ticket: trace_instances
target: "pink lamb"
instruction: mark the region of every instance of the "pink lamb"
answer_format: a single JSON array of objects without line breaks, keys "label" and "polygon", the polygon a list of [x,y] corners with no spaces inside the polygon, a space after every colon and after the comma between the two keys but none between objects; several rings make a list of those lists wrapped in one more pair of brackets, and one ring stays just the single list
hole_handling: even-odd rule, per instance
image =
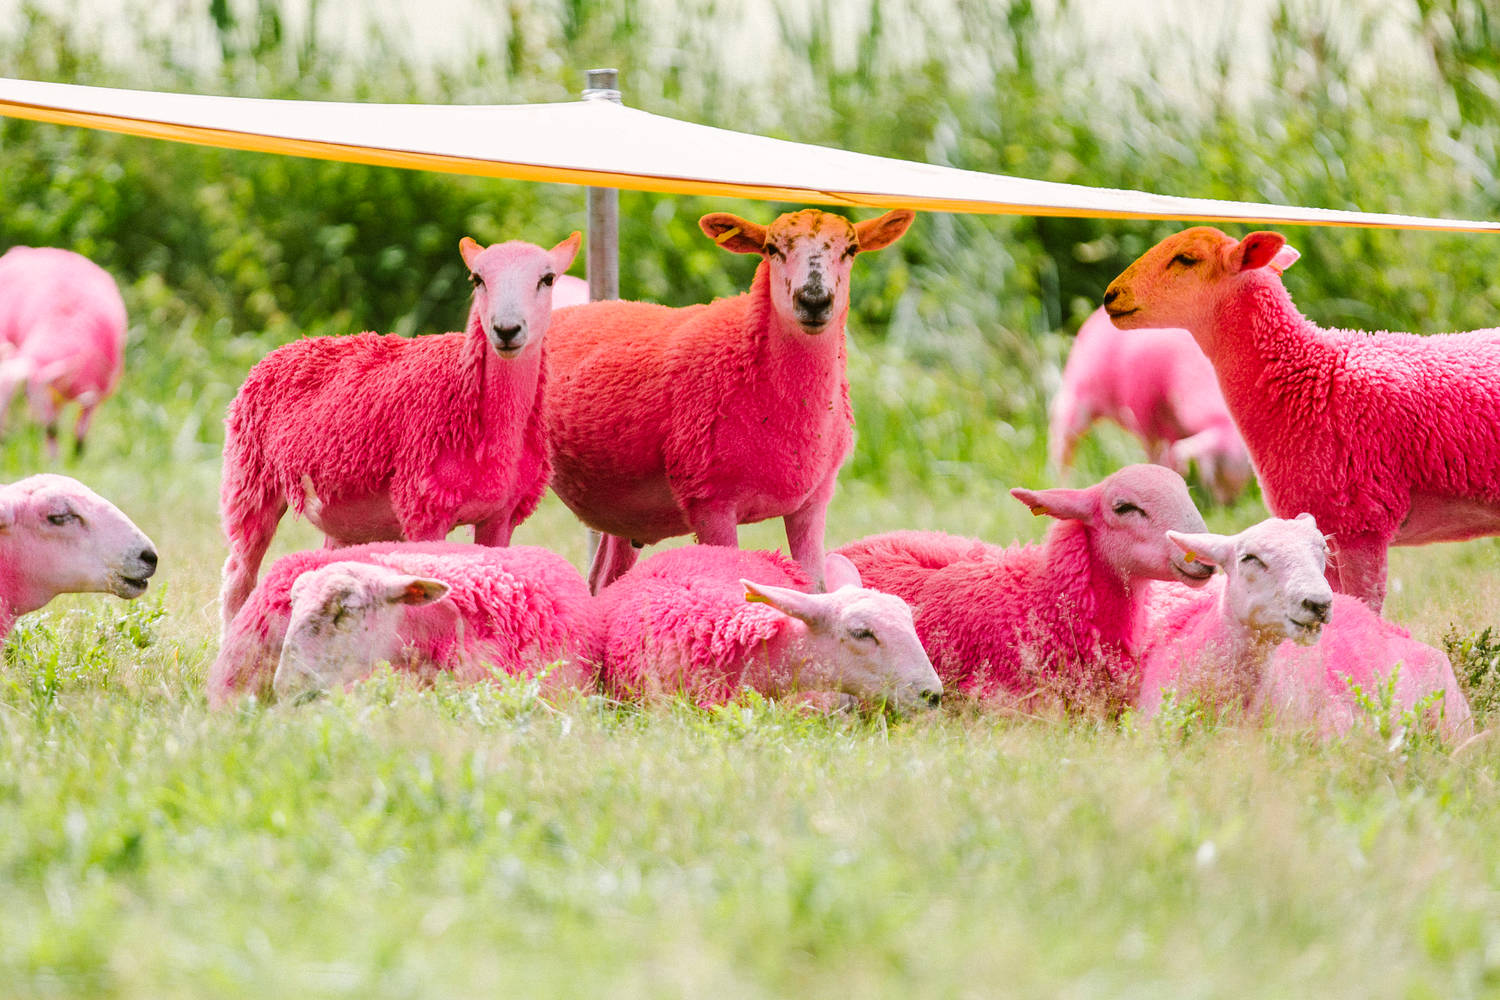
[{"label": "pink lamb", "polygon": [[116,282],[107,272],[80,254],[57,248],[15,247],[0,257],[0,423],[17,389],[25,383],[32,417],[46,428],[49,449],[55,457],[59,409],[73,401],[80,407],[74,426],[75,451],[80,452],[95,409],[113,392],[122,374],[127,320],[125,307]]},{"label": "pink lamb", "polygon": [[605,589],[598,598],[604,631],[602,680],[606,690],[625,698],[680,693],[701,704],[722,704],[746,686],[772,697],[795,695],[816,702],[836,692],[868,704],[882,698],[901,708],[937,705],[943,688],[916,635],[908,606],[897,598],[861,587],[858,571],[843,557],[829,554],[825,571],[828,593],[808,593],[812,577],[779,553],[692,545],[654,555]]},{"label": "pink lamb", "polygon": [[703,544],[735,547],[738,525],[783,516],[791,555],[822,588],[825,516],[838,470],[851,449],[853,418],[848,398],[845,327],[849,306],[849,278],[855,254],[886,248],[904,233],[914,216],[905,210],[856,224],[813,208],[781,216],[767,228],[722,212],[702,217],[701,229],[727,251],[763,256],[748,293],[682,309],[627,301],[596,302],[561,311],[554,318],[550,342],[547,427],[554,454],[553,489],[585,524],[605,534],[589,573],[595,592],[633,565],[638,547],[690,532]]},{"label": "pink lamb", "polygon": [[1334,595],[1324,575],[1328,546],[1313,517],[1305,513],[1291,520],[1267,519],[1235,535],[1167,533],[1192,561],[1220,567],[1223,573],[1205,589],[1192,590],[1170,583],[1151,587],[1140,631],[1143,643],[1141,688],[1135,704],[1144,719],[1156,715],[1166,691],[1193,698],[1221,711],[1243,712],[1258,700],[1274,650],[1286,640],[1306,645],[1315,642],[1331,615]]},{"label": "pink lamb", "polygon": [[1063,471],[1070,466],[1076,442],[1096,419],[1112,419],[1143,441],[1151,462],[1168,466],[1186,477],[1193,465],[1218,502],[1227,504],[1244,489],[1253,474],[1248,453],[1228,411],[1210,363],[1185,329],[1142,329],[1126,334],[1114,326],[1103,308],[1098,309],[1080,327],[1050,409],[1049,453],[1055,467]]},{"label": "pink lamb", "polygon": [[130,600],[144,593],[157,566],[157,552],[149,539],[116,507],[70,477],[43,473],[0,487],[0,640],[8,634],[19,616],[41,608],[59,593],[106,592]]},{"label": "pink lamb", "polygon": [[1297,255],[1276,232],[1256,232],[1239,242],[1210,227],[1194,227],[1166,239],[1135,262],[1110,285],[1104,300],[1111,317],[1120,328],[1179,326],[1187,328],[1213,364],[1229,407],[1248,445],[1270,510],[1283,517],[1307,510],[1332,537],[1328,577],[1336,590],[1360,597],[1378,611],[1385,593],[1386,547],[1466,539],[1500,532],[1500,329],[1437,336],[1324,330],[1299,314],[1280,278]]},{"label": "pink lamb", "polygon": [[220,511],[230,554],[224,569],[221,612],[227,626],[253,589],[261,560],[289,504],[310,518],[332,547],[380,540],[440,541],[459,524],[474,524],[476,543],[489,546],[507,545],[514,528],[534,510],[551,474],[540,402],[544,385],[543,339],[550,323],[552,283],[574,259],[581,237],[576,232],[549,251],[518,240],[485,248],[465,236],[459,247],[476,286],[465,332],[409,339],[368,333],[350,337],[314,337],[277,348],[253,368],[228,411]]},{"label": "pink lamb", "polygon": [[898,532],[863,539],[837,550],[851,559],[869,585],[903,597],[913,606],[918,632],[947,689],[975,698],[1011,702],[1047,697],[1072,710],[1112,712],[1135,697],[1139,676],[1133,629],[1144,581],[1176,579],[1199,585],[1213,573],[1211,567],[1189,562],[1165,536],[1167,529],[1202,531],[1203,522],[1180,475],[1160,466],[1134,464],[1085,489],[1011,490],[1035,514],[1058,518],[1042,543],[1006,548],[938,533]]},{"label": "pink lamb", "polygon": [[530,675],[547,666],[549,688],[592,688],[597,656],[594,609],[584,579],[566,560],[544,549],[526,546],[495,548],[448,542],[407,543],[387,542],[292,553],[273,564],[229,627],[209,676],[209,702],[218,707],[243,694],[284,697],[306,690],[333,687],[363,677],[381,660],[424,677],[443,671],[469,681],[487,678],[492,667],[513,675]]}]

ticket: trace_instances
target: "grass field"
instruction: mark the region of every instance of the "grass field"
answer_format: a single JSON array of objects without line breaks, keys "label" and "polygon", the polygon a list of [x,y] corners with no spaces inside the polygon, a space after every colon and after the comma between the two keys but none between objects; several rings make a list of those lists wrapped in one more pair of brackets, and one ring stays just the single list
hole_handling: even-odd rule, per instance
[{"label": "grass field", "polygon": [[[67,467],[127,510],[159,544],[163,570],[142,601],[68,597],[23,622],[8,643],[0,681],[0,992],[9,997],[520,996],[1481,996],[1500,992],[1499,747],[1483,739],[1455,755],[1422,736],[1390,743],[1371,730],[1325,747],[1304,734],[1210,725],[1188,714],[1146,727],[986,717],[954,706],[922,718],[812,717],[752,699],[712,713],[673,703],[639,710],[592,697],[548,705],[526,683],[416,691],[387,676],[311,705],[209,713],[202,692],[217,633],[217,453],[194,438],[234,387],[202,375],[166,401],[116,398],[103,410],[90,455]],[[913,367],[910,395],[870,404],[856,466],[880,448],[956,448],[946,472],[927,483],[849,481],[830,517],[833,542],[901,524],[943,528],[999,539],[1034,537],[1040,528],[1003,488],[1046,481],[1034,432],[994,431],[960,443],[913,442],[923,392],[962,402],[963,378],[923,388]],[[1431,643],[1496,622],[1500,542],[1397,551],[1389,613]],[[582,562],[583,534],[552,498],[516,539],[549,545]],[[1103,431],[1085,448],[1085,477],[1133,457],[1124,436]],[[18,436],[6,451],[6,479],[42,462],[35,437]],[[1263,516],[1249,499],[1209,520],[1230,529]],[[852,363],[899,371],[900,359],[863,344]],[[288,521],[277,551],[314,543],[309,527]],[[779,524],[747,529],[746,544],[781,545]]]}]

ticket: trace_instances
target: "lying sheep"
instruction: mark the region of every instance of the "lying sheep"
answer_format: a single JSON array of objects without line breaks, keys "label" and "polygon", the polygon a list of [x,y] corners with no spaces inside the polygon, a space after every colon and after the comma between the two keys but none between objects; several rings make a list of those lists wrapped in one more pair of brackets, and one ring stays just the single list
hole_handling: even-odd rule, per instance
[{"label": "lying sheep", "polygon": [[849,306],[849,277],[855,255],[889,246],[907,230],[914,213],[900,210],[856,224],[814,208],[783,215],[766,228],[722,212],[701,218],[703,231],[727,251],[764,256],[748,293],[680,309],[629,301],[594,302],[557,312],[550,335],[547,428],[554,455],[553,490],[586,525],[605,534],[588,577],[595,592],[631,567],[641,545],[692,532],[703,545],[737,546],[737,525],[783,516],[791,555],[822,588],[825,516],[837,473],[853,444],[844,332]]},{"label": "lying sheep", "polygon": [[152,542],[116,507],[73,478],[43,473],[0,487],[0,640],[9,633],[18,617],[45,606],[57,594],[105,592],[130,600],[144,593],[159,561]]},{"label": "lying sheep", "polygon": [[1204,484],[1219,503],[1231,502],[1247,485],[1253,474],[1246,446],[1234,425],[1215,378],[1213,367],[1185,329],[1142,329],[1126,333],[1115,327],[1102,307],[1081,324],[1049,412],[1049,455],[1056,469],[1067,470],[1077,441],[1097,419],[1111,419],[1142,440],[1151,462],[1168,466],[1186,477],[1195,465]]},{"label": "lying sheep", "polygon": [[1186,327],[1212,362],[1229,408],[1250,450],[1269,508],[1281,517],[1308,511],[1331,537],[1329,579],[1336,590],[1363,598],[1378,613],[1385,593],[1387,546],[1467,539],[1500,532],[1500,330],[1431,336],[1322,329],[1300,315],[1283,285],[1280,273],[1298,257],[1277,232],[1256,232],[1237,242],[1212,227],[1194,227],[1167,238],[1126,269],[1108,288],[1104,306],[1121,329],[1170,326]]},{"label": "lying sheep", "polygon": [[75,452],[80,452],[95,409],[115,390],[123,371],[127,312],[115,280],[97,264],[78,254],[60,248],[15,247],[0,257],[0,424],[16,391],[25,384],[32,418],[45,427],[49,450],[56,456],[59,410],[73,401],[80,407],[74,426]]},{"label": "lying sheep", "polygon": [[915,634],[910,609],[899,598],[862,588],[858,572],[844,557],[829,555],[825,569],[828,593],[808,593],[813,580],[799,566],[777,553],[702,546],[665,551],[638,565],[599,594],[600,616],[604,631],[602,681],[606,690],[621,698],[681,694],[701,704],[723,703],[745,686],[772,697],[795,695],[809,698],[840,692],[867,704],[883,698],[900,709],[938,704],[943,688]]},{"label": "lying sheep", "polygon": [[851,559],[870,586],[901,596],[913,606],[918,633],[946,688],[972,697],[1015,702],[1043,697],[1074,710],[1112,712],[1134,699],[1139,679],[1133,627],[1144,580],[1177,580],[1199,585],[1213,573],[1209,566],[1188,562],[1165,535],[1166,530],[1202,531],[1203,522],[1180,475],[1157,465],[1132,465],[1085,489],[1011,490],[1035,514],[1058,518],[1042,543],[1005,548],[940,534],[905,532],[868,537],[836,550]]},{"label": "lying sheep", "polygon": [[469,681],[488,677],[492,668],[522,676],[548,667],[548,683],[553,689],[593,687],[597,655],[592,601],[582,577],[566,560],[544,549],[526,546],[494,548],[447,542],[381,543],[292,553],[273,564],[229,627],[208,680],[210,702],[218,707],[245,693],[265,698],[333,687],[360,678],[381,660],[424,677],[443,671]]},{"label": "lying sheep", "polygon": [[1145,719],[1155,715],[1167,690],[1195,698],[1220,711],[1242,712],[1260,699],[1273,651],[1284,641],[1313,644],[1330,617],[1334,595],[1324,575],[1328,546],[1313,517],[1305,513],[1292,520],[1268,519],[1233,535],[1168,533],[1168,538],[1196,562],[1221,567],[1222,575],[1208,587],[1194,591],[1168,584],[1152,588],[1143,634],[1142,679],[1136,706]]},{"label": "lying sheep", "polygon": [[[254,367],[228,410],[220,510],[230,553],[223,572],[222,613],[226,627],[252,590],[261,561],[289,504],[308,516],[334,546],[384,540],[440,541],[458,524],[473,524],[478,544],[502,547],[540,500],[550,473],[540,402],[544,384],[543,339],[550,323],[552,282],[573,262],[581,237],[576,232],[549,251],[518,240],[485,248],[465,236],[459,247],[476,286],[465,332],[407,339],[373,334],[312,338],[279,347]],[[314,503],[307,504],[305,483],[311,485]]]}]

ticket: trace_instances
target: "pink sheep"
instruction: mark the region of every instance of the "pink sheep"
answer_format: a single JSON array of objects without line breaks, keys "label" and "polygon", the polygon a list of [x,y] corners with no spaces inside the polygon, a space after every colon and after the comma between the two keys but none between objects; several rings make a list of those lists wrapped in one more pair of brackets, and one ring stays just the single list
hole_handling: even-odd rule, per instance
[{"label": "pink sheep", "polygon": [[80,406],[74,427],[75,451],[80,452],[95,409],[113,392],[122,374],[127,320],[125,307],[116,282],[107,272],[80,254],[57,248],[15,247],[0,257],[0,424],[17,389],[25,383],[32,417],[46,428],[49,451],[56,456],[58,410],[72,401]]},{"label": "pink sheep", "polygon": [[59,593],[106,592],[130,600],[144,593],[159,561],[151,541],[123,513],[73,478],[43,473],[0,487],[0,639],[7,635],[19,616],[41,608]]},{"label": "pink sheep", "polygon": [[869,585],[903,597],[912,605],[919,635],[947,689],[976,698],[1016,701],[1046,697],[1074,710],[1113,711],[1134,697],[1139,676],[1133,628],[1144,581],[1176,579],[1199,585],[1213,573],[1210,567],[1188,562],[1164,534],[1169,529],[1200,531],[1204,525],[1181,476],[1161,466],[1132,465],[1085,489],[1011,490],[1035,514],[1058,518],[1042,543],[1006,548],[935,533],[901,532],[862,539],[836,551],[851,558]]},{"label": "pink sheep", "polygon": [[899,598],[862,588],[857,570],[844,557],[828,555],[825,573],[829,593],[809,593],[811,576],[779,553],[693,545],[660,553],[637,566],[601,592],[598,599],[604,632],[602,680],[606,690],[625,698],[680,693],[701,704],[722,704],[746,686],[774,698],[793,694],[815,702],[836,692],[867,703],[884,698],[899,709],[938,704],[942,686],[916,635],[909,608]]},{"label": "pink sheep", "polygon": [[545,378],[543,339],[549,327],[553,281],[573,262],[581,237],[576,232],[549,251],[518,240],[485,248],[465,236],[459,246],[475,287],[465,332],[409,339],[368,333],[350,337],[314,337],[278,348],[255,366],[228,410],[220,511],[230,554],[224,569],[221,612],[227,626],[252,591],[261,560],[289,504],[309,517],[333,547],[380,540],[440,541],[459,524],[473,524],[478,544],[502,547],[539,502],[550,473],[541,402]]},{"label": "pink sheep", "polygon": [[915,214],[902,210],[856,224],[813,208],[784,215],[766,228],[722,212],[702,217],[700,227],[729,252],[763,255],[748,293],[682,309],[629,301],[595,302],[557,313],[550,338],[547,427],[554,454],[553,490],[586,525],[605,534],[588,576],[595,592],[632,566],[642,545],[691,532],[704,544],[734,547],[738,525],[783,516],[791,555],[822,587],[825,515],[837,472],[853,445],[844,331],[849,307],[849,278],[855,254],[886,248],[905,232]]},{"label": "pink sheep", "polygon": [[590,302],[590,293],[588,284],[586,280],[573,276],[564,274],[558,276],[553,288],[552,307],[554,311],[571,306],[584,304]]},{"label": "pink sheep", "polygon": [[1150,461],[1168,466],[1186,477],[1193,465],[1217,501],[1227,504],[1244,489],[1253,474],[1248,452],[1231,418],[1210,363],[1185,329],[1140,329],[1127,334],[1115,327],[1102,307],[1080,326],[1050,409],[1049,455],[1059,471],[1069,467],[1076,442],[1096,419],[1112,419],[1144,442]]},{"label": "pink sheep", "polygon": [[389,542],[291,553],[273,564],[229,627],[208,679],[210,703],[220,707],[241,694],[288,696],[301,691],[336,686],[362,677],[380,660],[425,677],[443,671],[469,681],[487,677],[492,666],[512,675],[530,674],[549,666],[548,683],[553,688],[592,688],[597,657],[594,609],[584,579],[566,560],[544,549],[526,546],[495,548],[448,542],[405,543]]},{"label": "pink sheep", "polygon": [[1433,336],[1324,330],[1300,315],[1283,285],[1280,273],[1298,257],[1277,232],[1255,232],[1238,242],[1212,227],[1194,227],[1166,239],[1130,266],[1110,285],[1104,300],[1111,317],[1120,328],[1179,326],[1187,328],[1213,364],[1228,406],[1250,449],[1269,508],[1280,516],[1310,511],[1330,537],[1333,553],[1327,572],[1334,589],[1362,598],[1378,611],[1385,595],[1386,547],[1466,539],[1500,532],[1500,330]]},{"label": "pink sheep", "polygon": [[1207,587],[1195,591],[1169,582],[1151,587],[1138,631],[1142,636],[1142,679],[1135,706],[1145,719],[1156,715],[1166,691],[1194,697],[1213,709],[1238,713],[1252,706],[1261,691],[1273,652],[1286,640],[1306,645],[1315,642],[1330,617],[1334,595],[1324,575],[1328,546],[1313,517],[1305,513],[1291,520],[1267,519],[1235,535],[1167,533],[1192,561],[1223,568],[1221,575]]}]

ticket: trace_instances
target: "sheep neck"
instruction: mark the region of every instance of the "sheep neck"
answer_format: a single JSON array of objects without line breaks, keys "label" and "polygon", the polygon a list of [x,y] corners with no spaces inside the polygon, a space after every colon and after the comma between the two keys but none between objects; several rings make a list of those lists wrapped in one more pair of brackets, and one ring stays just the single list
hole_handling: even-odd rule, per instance
[{"label": "sheep neck", "polygon": [[[515,413],[533,413],[533,419],[538,419],[539,407],[533,406],[544,386],[543,344],[527,345],[519,358],[501,359],[490,347],[478,308],[474,306],[469,313],[464,350],[462,397],[473,401],[481,440],[492,440],[491,430],[514,426],[519,432],[520,426],[514,418]],[[513,452],[513,445],[504,443],[505,452]]]},{"label": "sheep neck", "polygon": [[774,633],[763,641],[759,655],[751,658],[742,676],[741,683],[772,697],[778,697],[800,690],[821,690],[828,687],[824,651],[805,623],[789,617],[782,617]]},{"label": "sheep neck", "polygon": [[1076,619],[1075,627],[1082,629],[1091,627],[1103,643],[1124,643],[1132,616],[1132,589],[1126,580],[1106,562],[1095,547],[1093,535],[1081,521],[1065,520],[1052,525],[1044,545],[1046,553],[1044,564],[1051,579],[1076,581],[1059,594],[1059,611]]},{"label": "sheep neck", "polygon": [[46,604],[52,595],[40,592],[36,585],[26,580],[26,567],[34,565],[45,556],[16,551],[18,547],[13,544],[0,545],[0,639],[7,635],[20,616],[40,608]]},{"label": "sheep neck", "polygon": [[769,263],[762,261],[746,294],[747,306],[746,319],[756,363],[756,371],[764,374],[767,384],[776,386],[789,398],[803,395],[813,382],[826,396],[833,386],[842,385],[846,380],[846,354],[845,331],[849,309],[848,304],[819,334],[809,335],[795,320],[778,312],[772,302]]}]

